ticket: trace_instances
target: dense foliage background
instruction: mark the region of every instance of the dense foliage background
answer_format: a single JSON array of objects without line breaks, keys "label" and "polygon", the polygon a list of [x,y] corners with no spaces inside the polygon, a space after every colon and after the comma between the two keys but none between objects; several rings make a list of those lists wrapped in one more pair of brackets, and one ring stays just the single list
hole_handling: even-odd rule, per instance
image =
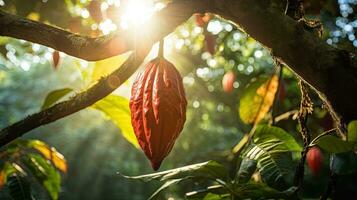
[{"label": "dense foliage background", "polygon": [[[231,150],[252,127],[241,121],[238,110],[241,95],[250,81],[263,74],[269,76],[278,73],[274,60],[266,49],[233,25],[210,14],[204,24],[199,27],[194,16],[166,39],[165,54],[168,60],[174,63],[182,75],[188,101],[187,121],[184,129],[170,154],[165,160],[160,170],[164,170],[215,159],[223,164],[234,175],[236,161],[232,155]],[[89,108],[54,123],[37,129],[26,135],[25,139],[39,139],[54,147],[67,159],[68,173],[61,173],[62,181],[59,199],[146,199],[160,186],[159,182],[146,183],[126,179],[118,174],[139,175],[153,172],[143,153],[122,136],[120,127],[97,109]],[[97,62],[88,62],[65,55],[61,53],[59,64],[54,67],[52,49],[20,40],[0,37],[0,126],[5,127],[29,114],[39,111],[48,93],[56,89],[71,88],[75,90],[65,98],[87,88],[102,76],[119,66],[123,62],[126,55]],[[0,0],[1,9],[30,19],[37,20],[82,34],[97,36],[130,26],[130,20],[142,20],[143,16],[139,13],[128,21],[125,8],[130,6],[129,1],[103,0],[99,11],[87,0],[27,0]],[[314,0],[306,3],[307,18],[320,19],[325,27],[323,37],[327,43],[356,52],[357,43],[355,32],[357,25],[355,12],[357,1]],[[299,109],[300,93],[296,76],[285,66],[280,91],[273,108],[262,122],[269,122],[272,116],[277,116],[286,112]],[[307,169],[302,195],[308,197],[316,198],[325,190],[329,175],[328,171],[329,155],[324,152],[324,168],[315,178]],[[332,120],[314,92],[310,92],[314,103],[314,112],[309,121],[308,126],[313,137],[332,128]],[[166,199],[181,199],[186,192],[201,188],[206,183],[196,182],[189,182],[170,188],[160,195]],[[280,121],[276,125],[286,130],[301,144],[297,121],[290,118]],[[233,93],[225,93],[222,88],[222,76],[232,70],[236,76]],[[50,199],[49,195],[32,176],[33,194],[36,199]],[[132,78],[114,93],[129,99]],[[7,186],[0,192],[0,199],[10,199]],[[158,49],[155,46],[147,60],[154,58]],[[350,178],[351,185],[346,179],[346,189],[357,186]],[[291,164],[297,165],[299,153],[295,153]],[[153,1],[146,1],[145,4],[155,5]]]}]

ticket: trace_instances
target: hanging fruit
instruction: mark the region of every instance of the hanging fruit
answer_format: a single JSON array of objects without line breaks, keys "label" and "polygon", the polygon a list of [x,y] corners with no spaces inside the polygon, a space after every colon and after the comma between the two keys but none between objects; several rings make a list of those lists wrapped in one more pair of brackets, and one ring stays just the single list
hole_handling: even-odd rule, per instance
[{"label": "hanging fruit", "polygon": [[231,71],[227,72],[223,77],[222,82],[223,89],[226,93],[230,93],[232,92],[234,88],[233,85],[235,81],[235,73]]},{"label": "hanging fruit", "polygon": [[103,19],[103,15],[101,9],[101,1],[97,0],[94,0],[90,2],[88,6],[88,10],[90,15],[96,23],[100,23]]},{"label": "hanging fruit", "polygon": [[58,51],[54,51],[52,54],[52,58],[53,64],[54,69],[57,69],[60,59],[60,55]]},{"label": "hanging fruit", "polygon": [[216,54],[215,53],[216,45],[216,40],[214,36],[210,33],[209,32],[205,32],[204,37],[205,35],[205,46],[207,51],[212,55]]},{"label": "hanging fruit", "polygon": [[203,19],[203,15],[199,13],[197,13],[193,16],[195,17],[195,21],[197,26],[204,27],[205,23],[206,24],[204,20]]},{"label": "hanging fruit", "polygon": [[322,157],[322,153],[319,148],[315,146],[310,149],[309,150],[306,156],[307,164],[309,168],[315,176],[319,173],[322,167],[323,161]]},{"label": "hanging fruit", "polygon": [[145,67],[145,71],[137,76],[132,87],[130,105],[132,125],[139,144],[150,161],[154,171],[159,168],[163,159],[167,156],[173,147],[175,141],[182,130],[186,119],[186,108],[187,104],[181,76],[173,64],[166,60],[163,56],[163,42],[160,42],[161,46],[159,56],[155,59],[149,62]]}]

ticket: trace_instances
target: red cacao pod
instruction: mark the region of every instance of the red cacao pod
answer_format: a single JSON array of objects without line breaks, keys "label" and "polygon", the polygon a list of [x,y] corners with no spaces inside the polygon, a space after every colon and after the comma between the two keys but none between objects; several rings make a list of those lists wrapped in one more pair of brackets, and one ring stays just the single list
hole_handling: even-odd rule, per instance
[{"label": "red cacao pod", "polygon": [[203,19],[203,15],[199,13],[197,13],[193,16],[195,16],[195,21],[197,25],[198,26],[203,27],[205,25],[205,21]]},{"label": "red cacao pod", "polygon": [[53,66],[55,70],[56,69],[57,69],[60,59],[60,55],[58,51],[54,51],[52,55]]},{"label": "red cacao pod", "polygon": [[315,176],[319,173],[322,167],[323,161],[322,153],[318,147],[312,147],[308,152],[306,156],[307,164],[309,168]]},{"label": "red cacao pod", "polygon": [[231,71],[230,71],[226,73],[223,77],[222,81],[223,89],[226,93],[230,93],[232,92],[234,88],[233,85],[235,81],[235,73]]},{"label": "red cacao pod", "polygon": [[160,166],[162,161],[169,153],[173,147],[176,139],[182,130],[186,119],[186,110],[187,104],[181,76],[172,63],[160,57],[158,57],[147,64],[144,72],[137,77],[132,87],[130,103],[131,117],[132,125],[139,144],[150,161],[154,170],[157,170]]}]

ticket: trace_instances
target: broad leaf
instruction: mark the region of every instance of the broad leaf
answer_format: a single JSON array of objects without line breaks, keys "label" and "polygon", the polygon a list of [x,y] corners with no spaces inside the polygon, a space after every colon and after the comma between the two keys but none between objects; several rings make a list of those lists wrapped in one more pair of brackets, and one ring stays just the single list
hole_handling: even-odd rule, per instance
[{"label": "broad leaf", "polygon": [[37,140],[28,140],[27,145],[27,147],[36,149],[36,150],[40,152],[44,157],[52,162],[54,166],[63,172],[67,172],[67,163],[63,155],[60,153],[53,147],[48,146],[48,145],[41,141]]},{"label": "broad leaf", "polygon": [[346,141],[344,141],[341,139],[337,137],[331,135],[327,135],[318,139],[316,142],[317,145],[324,150],[330,153],[340,153],[350,151],[353,149],[354,144],[350,142]]},{"label": "broad leaf", "polygon": [[247,158],[244,158],[241,163],[237,175],[237,182],[240,183],[245,183],[249,181],[253,174],[256,170],[257,166],[257,162],[258,161]]},{"label": "broad leaf", "polygon": [[333,173],[340,175],[346,175],[350,174],[355,173],[357,172],[357,154],[353,152],[344,152],[346,153],[333,154],[330,158],[330,168]]},{"label": "broad leaf", "polygon": [[105,113],[115,124],[121,131],[122,134],[126,140],[127,140],[137,148],[139,147],[134,131],[131,124],[131,116],[129,108],[129,102],[126,98],[119,96],[114,95],[110,95],[94,104],[92,107]]},{"label": "broad leaf", "polygon": [[220,185],[213,185],[203,189],[186,193],[186,198],[190,200],[211,200],[215,199],[226,200],[231,199],[231,196],[228,191],[224,186]]},{"label": "broad leaf", "polygon": [[272,188],[264,184],[258,183],[244,183],[246,184],[241,184],[237,185],[234,189],[236,199],[291,199],[297,190],[297,188],[295,187],[288,188],[287,190],[283,191],[279,191]]},{"label": "broad leaf", "polygon": [[239,110],[240,117],[244,123],[250,124],[251,123],[257,124],[261,120],[263,119],[268,112],[274,101],[275,96],[278,86],[278,77],[274,75],[271,79],[265,76],[262,76],[248,86],[243,93],[240,101]]},{"label": "broad leaf", "polygon": [[9,162],[4,162],[1,164],[0,171],[1,169],[0,174],[0,191],[5,184],[6,184],[8,177],[9,176],[17,171],[16,170]]},{"label": "broad leaf", "polygon": [[35,154],[26,154],[23,160],[23,162],[33,175],[43,186],[48,192],[50,194],[51,198],[55,200],[58,199],[58,195],[60,191],[60,187],[61,179],[60,175],[53,166],[44,159],[44,158],[39,155]]},{"label": "broad leaf", "polygon": [[55,90],[49,93],[46,97],[41,108],[41,110],[43,110],[50,107],[51,106],[68,94],[74,90],[70,88],[65,88],[61,89]]},{"label": "broad leaf", "polygon": [[348,125],[348,141],[357,143],[357,120],[353,120],[355,121],[351,121]]},{"label": "broad leaf", "polygon": [[166,182],[157,190],[147,199],[149,200],[156,199],[158,198],[158,194],[165,189],[171,186],[172,185],[177,184],[183,180],[184,179],[171,179],[173,180],[169,180]]},{"label": "broad leaf", "polygon": [[123,64],[130,54],[122,54],[124,55],[120,55],[109,58],[99,61],[95,62],[95,64],[92,75],[92,81],[96,81],[100,79],[102,77],[107,75],[111,73],[116,69],[118,68]]},{"label": "broad leaf", "polygon": [[254,135],[254,144],[258,144],[266,142],[273,140],[278,140],[282,142],[282,143],[273,149],[276,151],[301,151],[302,149],[301,147],[291,135],[284,130],[278,127],[265,125],[258,125],[256,129]]},{"label": "broad leaf", "polygon": [[154,180],[164,181],[169,180],[175,179],[194,178],[205,178],[214,180],[216,179],[220,179],[224,180],[228,177],[226,169],[220,164],[214,161],[209,161],[203,163],[195,164],[170,170],[160,172],[156,173],[138,176],[124,176],[125,178],[134,179],[140,180],[146,182]]},{"label": "broad leaf", "polygon": [[258,164],[257,167],[264,182],[270,186],[279,189],[287,187],[291,181],[293,173],[293,169],[291,155],[291,151],[300,151],[301,148],[290,134],[286,133],[283,129],[276,127],[264,125],[261,125],[256,128],[252,144],[248,146],[248,147],[242,157],[253,160],[256,160]]}]

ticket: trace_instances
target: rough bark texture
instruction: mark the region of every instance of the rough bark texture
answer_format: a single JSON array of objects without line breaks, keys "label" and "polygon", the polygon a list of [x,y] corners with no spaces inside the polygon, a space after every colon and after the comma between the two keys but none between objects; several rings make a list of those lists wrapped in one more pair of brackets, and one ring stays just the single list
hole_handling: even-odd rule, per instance
[{"label": "rough bark texture", "polygon": [[[278,0],[183,0],[175,1],[153,16],[150,26],[156,26],[154,33],[141,29],[139,36],[135,31],[131,30],[97,38],[90,38],[72,34],[68,32],[39,23],[19,18],[0,11],[0,35],[22,39],[48,46],[73,56],[89,60],[98,60],[116,55],[136,48],[136,44],[142,47],[149,47],[156,41],[173,31],[175,27],[185,21],[195,12],[211,12],[217,14],[241,27],[251,36],[271,50],[273,54],[286,64],[299,76],[315,89],[327,105],[335,119],[343,124],[357,118],[357,62],[356,56],[328,45],[317,36],[316,32],[303,21],[297,21],[285,14],[286,2]],[[33,115],[0,131],[0,145],[3,145],[31,130],[41,125],[49,123],[85,108],[109,94],[114,88],[109,88],[105,81],[114,74],[123,82],[134,72],[139,62],[128,61],[121,68],[101,81],[95,86],[87,91],[82,93],[68,101],[58,104],[42,112]]]}]

